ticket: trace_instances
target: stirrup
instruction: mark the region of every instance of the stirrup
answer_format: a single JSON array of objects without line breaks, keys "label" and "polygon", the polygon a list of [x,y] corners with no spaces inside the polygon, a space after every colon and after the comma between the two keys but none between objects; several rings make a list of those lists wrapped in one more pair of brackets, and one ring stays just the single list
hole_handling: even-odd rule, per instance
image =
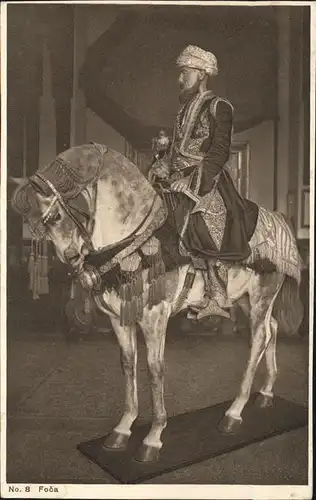
[{"label": "stirrup", "polygon": [[190,303],[189,306],[190,309],[196,312],[198,312],[208,306],[210,300],[209,297],[205,296],[204,297],[202,300]]},{"label": "stirrup", "polygon": [[[202,319],[208,316],[215,315],[221,316],[225,318],[230,319],[230,313],[221,307],[219,305],[215,299],[211,298],[210,298],[205,306],[201,308],[197,311],[197,315],[196,318],[197,320]],[[194,309],[194,304],[193,307]]]},{"label": "stirrup", "polygon": [[221,316],[227,319],[230,319],[230,313],[219,306],[217,302],[213,299],[212,298],[209,302],[208,306],[204,307],[206,308],[201,309],[197,315],[197,319],[199,320],[204,318],[208,316],[214,315]]}]

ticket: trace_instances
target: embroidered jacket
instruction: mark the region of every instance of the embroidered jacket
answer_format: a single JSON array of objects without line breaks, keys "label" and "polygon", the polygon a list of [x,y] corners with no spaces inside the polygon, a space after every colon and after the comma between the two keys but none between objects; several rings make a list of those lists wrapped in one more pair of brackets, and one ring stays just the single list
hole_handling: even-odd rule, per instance
[{"label": "embroidered jacket", "polygon": [[[181,107],[176,120],[170,154],[170,162],[173,173],[188,180],[188,186],[183,192],[174,194],[173,216],[184,246],[190,251],[192,255],[231,261],[239,261],[248,257],[250,250],[248,242],[253,233],[257,221],[258,209],[256,204],[240,196],[225,166],[229,158],[233,126],[233,106],[226,100],[218,97],[209,91],[196,94],[190,101]],[[210,192],[212,192],[211,201],[216,205],[213,211],[217,214],[227,212],[222,221],[219,216],[207,226],[203,212],[203,203],[210,204]],[[213,228],[220,229],[220,238],[216,239]],[[216,184],[216,190],[211,191]]]},{"label": "embroidered jacket", "polygon": [[201,176],[200,183],[201,189],[199,193],[201,195],[205,194],[211,190],[215,176],[222,170],[229,158],[233,126],[233,106],[226,100],[216,96],[210,91],[197,94],[190,102],[185,104],[179,111],[174,128],[173,140],[171,150],[171,162],[173,170],[180,171],[185,177],[198,167],[201,171]]}]

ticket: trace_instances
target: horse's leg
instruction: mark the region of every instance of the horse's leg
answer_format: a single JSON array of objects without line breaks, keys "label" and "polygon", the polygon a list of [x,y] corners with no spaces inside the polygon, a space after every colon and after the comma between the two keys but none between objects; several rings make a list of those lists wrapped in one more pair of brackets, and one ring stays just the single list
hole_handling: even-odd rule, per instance
[{"label": "horse's leg", "polygon": [[111,321],[114,330],[116,334],[121,351],[121,364],[123,372],[125,376],[126,383],[125,402],[124,413],[119,423],[105,439],[104,444],[107,448],[122,449],[126,448],[131,432],[130,428],[138,414],[138,403],[136,371],[137,359],[137,352],[136,331],[135,327],[120,326],[120,320],[113,317]]},{"label": "horse's leg", "polygon": [[[292,328],[297,328],[301,320],[301,313],[299,311],[297,316],[290,314],[293,309],[300,306],[298,285],[293,282],[289,282],[285,276],[278,298],[280,298],[280,303],[274,302],[274,313],[275,317],[272,316],[272,309],[270,317],[267,318],[267,328],[270,327],[270,331],[271,339],[266,351],[266,360],[267,374],[265,382],[260,391],[260,393],[257,399],[257,404],[262,407],[272,406],[273,400],[273,388],[277,375],[276,350],[276,343],[278,330],[282,324],[282,318],[287,312],[287,317],[290,317]],[[282,307],[283,313],[280,318],[280,307]],[[292,288],[294,283],[294,291]]]},{"label": "horse's leg", "polygon": [[[271,325],[271,314],[274,302],[277,295],[283,282],[283,276],[277,273],[272,274],[274,275],[254,276],[249,290],[250,304],[251,309],[250,314],[252,333],[252,342],[250,355],[245,373],[242,380],[239,394],[226,412],[224,417],[220,424],[220,430],[227,432],[233,432],[238,428],[242,421],[241,413],[249,399],[251,389],[256,370],[265,351],[273,337]],[[273,351],[272,347],[269,349],[269,357]]]},{"label": "horse's leg", "polygon": [[164,403],[164,352],[166,331],[171,307],[166,301],[149,310],[145,310],[143,319],[140,323],[144,336],[147,349],[147,360],[152,392],[152,398],[153,418],[152,425],[148,434],[144,439],[141,447],[135,457],[136,460],[144,462],[154,461],[158,459],[160,450],[162,446],[161,435],[167,424],[167,415]]},{"label": "horse's leg", "polygon": [[262,408],[272,406],[273,402],[273,387],[277,377],[276,349],[277,331],[278,326],[275,318],[271,317],[270,325],[271,335],[271,339],[269,343],[265,352],[267,372],[266,380],[263,386],[260,390],[256,403]]},{"label": "horse's leg", "polygon": [[[244,315],[244,316],[247,321],[241,325],[240,325],[240,329],[239,331],[241,334],[241,326],[243,330],[248,330],[244,333],[248,335],[247,336],[249,347],[251,347],[252,341],[252,331],[250,327],[249,319],[250,315],[250,302],[248,293],[245,294],[241,296],[236,302]],[[239,324],[236,328],[238,329]]]}]

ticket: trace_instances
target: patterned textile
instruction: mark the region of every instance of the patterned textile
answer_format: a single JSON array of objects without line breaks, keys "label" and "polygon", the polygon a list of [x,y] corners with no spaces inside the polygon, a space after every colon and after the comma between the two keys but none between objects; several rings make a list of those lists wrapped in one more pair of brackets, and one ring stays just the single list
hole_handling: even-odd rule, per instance
[{"label": "patterned textile", "polygon": [[181,185],[176,193],[173,219],[180,238],[180,251],[182,255],[190,255],[196,258],[217,259],[228,261],[242,261],[250,255],[249,241],[253,233],[257,220],[258,208],[254,202],[241,198],[229,174],[227,163],[230,153],[233,113],[233,106],[226,100],[216,96],[212,91],[198,93],[182,106],[177,114],[170,153],[164,159],[169,162],[171,180],[188,180],[188,186]]},{"label": "patterned textile", "polygon": [[215,96],[211,90],[198,94],[193,98],[189,104],[185,103],[180,109],[177,115],[174,129],[170,160],[172,164],[172,168],[179,171],[198,164],[203,160],[204,155],[203,146],[210,136],[210,114],[215,120],[217,105],[220,101],[226,103],[232,108],[231,104],[224,99]]},{"label": "patterned textile", "polygon": [[52,163],[43,166],[37,171],[46,179],[51,181],[60,194],[67,200],[75,197],[89,184],[95,182],[98,178],[102,169],[104,160],[104,154],[109,152],[108,147],[100,144],[92,143],[73,147],[59,154]]},{"label": "patterned textile", "polygon": [[194,45],[188,45],[183,51],[177,59],[177,65],[180,67],[186,66],[187,67],[204,70],[209,75],[218,75],[218,65],[216,56],[212,52],[206,51],[199,47]]},{"label": "patterned textile", "polygon": [[227,297],[228,273],[228,268],[223,263],[217,262],[216,264],[208,263],[208,268],[209,284],[208,284],[211,297],[217,297],[217,298],[221,296],[226,303]]},{"label": "patterned textile", "polygon": [[202,217],[213,240],[216,245],[217,249],[220,250],[223,239],[225,228],[227,212],[223,199],[217,189],[215,189],[210,193],[199,199],[200,200],[190,214],[192,214],[200,212]]},{"label": "patterned textile", "polygon": [[245,261],[246,265],[253,264],[259,260],[267,260],[273,263],[278,271],[294,278],[299,284],[301,277],[301,270],[305,267],[298,250],[295,238],[290,226],[287,222],[285,217],[281,213],[268,211],[262,207],[259,207],[258,219],[256,229],[249,243],[251,250],[251,254]]}]

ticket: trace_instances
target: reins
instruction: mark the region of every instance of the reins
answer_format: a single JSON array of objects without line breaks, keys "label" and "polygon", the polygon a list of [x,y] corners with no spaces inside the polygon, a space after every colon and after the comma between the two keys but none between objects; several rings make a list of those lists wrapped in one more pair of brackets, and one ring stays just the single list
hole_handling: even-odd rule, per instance
[{"label": "reins", "polygon": [[[94,247],[91,239],[93,228],[94,222],[94,218],[92,213],[88,222],[92,223],[91,224],[91,234],[72,212],[71,210],[77,211],[78,213],[87,217],[87,215],[82,210],[77,207],[69,207],[65,201],[62,196],[55,187],[52,182],[45,178],[41,174],[37,173],[33,175],[35,175],[50,188],[55,198],[54,202],[58,201],[64,210],[74,223],[79,230],[91,254],[96,253],[100,254],[103,251],[108,250],[113,247],[120,245],[126,245],[134,240],[137,234],[143,227],[146,223],[150,216],[153,210],[158,193],[156,193],[154,197],[149,210],[145,217],[129,236],[120,241],[96,251]],[[94,203],[96,200],[96,191],[95,189],[94,198]],[[52,203],[49,208],[51,210]],[[43,218],[45,218],[45,214]],[[95,206],[94,211],[95,213]]]},{"label": "reins", "polygon": [[51,182],[38,173],[33,174],[37,177],[49,187],[60,204],[64,210],[71,219],[75,224],[80,231],[83,238],[90,251],[94,250],[93,244],[91,238],[91,236],[88,231],[80,221],[73,214],[61,195],[55,187],[52,182]]}]

